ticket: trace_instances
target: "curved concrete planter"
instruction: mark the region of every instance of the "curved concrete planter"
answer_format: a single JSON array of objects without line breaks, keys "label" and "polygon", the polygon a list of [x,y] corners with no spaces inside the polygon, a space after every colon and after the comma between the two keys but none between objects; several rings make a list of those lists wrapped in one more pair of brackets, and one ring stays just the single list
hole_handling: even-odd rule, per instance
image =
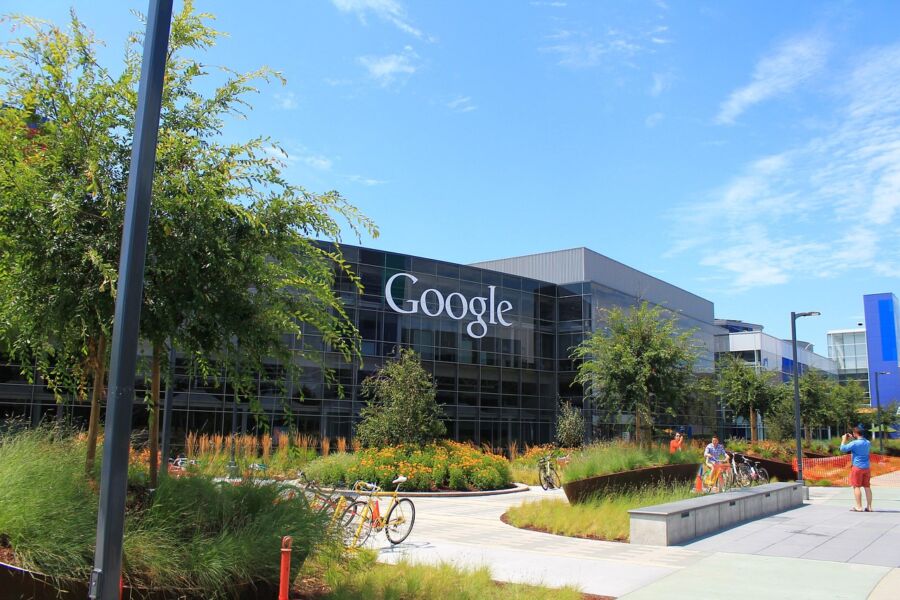
[{"label": "curved concrete planter", "polygon": [[693,481],[698,471],[699,463],[688,463],[653,467],[648,467],[617,473],[597,476],[568,483],[563,485],[563,489],[570,503],[575,504],[595,495],[624,488],[648,485],[664,482],[688,482]]}]

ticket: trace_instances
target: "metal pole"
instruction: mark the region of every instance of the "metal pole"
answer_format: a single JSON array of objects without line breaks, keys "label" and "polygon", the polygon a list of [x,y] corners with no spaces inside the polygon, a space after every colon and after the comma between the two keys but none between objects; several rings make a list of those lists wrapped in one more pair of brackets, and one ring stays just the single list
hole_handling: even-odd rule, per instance
[{"label": "metal pole", "polygon": [[879,376],[883,373],[876,371],[875,374],[875,392],[878,418],[879,442],[879,453],[883,455],[884,453],[883,443],[884,433],[884,429],[882,413],[880,401],[879,384]]},{"label": "metal pole", "polygon": [[174,371],[176,360],[176,353],[173,341],[170,339],[168,370],[168,376],[164,402],[163,428],[162,435],[162,463],[163,467],[161,474],[164,476],[168,474],[168,461],[170,457],[171,426],[173,401],[174,375]]},{"label": "metal pole", "polygon": [[110,376],[97,529],[95,560],[89,587],[89,597],[93,600],[114,600],[118,598],[121,572],[128,464],[139,324],[153,176],[161,108],[161,101],[173,0],[150,0],[144,46],[124,221],[111,352]]},{"label": "metal pole", "polygon": [[801,429],[800,395],[799,390],[799,377],[798,358],[796,334],[796,322],[797,316],[795,312],[791,312],[791,324],[793,355],[793,362],[792,369],[793,373],[794,395],[794,407],[795,429],[798,475],[797,482],[803,482],[803,468],[802,464],[803,458],[802,452]]}]

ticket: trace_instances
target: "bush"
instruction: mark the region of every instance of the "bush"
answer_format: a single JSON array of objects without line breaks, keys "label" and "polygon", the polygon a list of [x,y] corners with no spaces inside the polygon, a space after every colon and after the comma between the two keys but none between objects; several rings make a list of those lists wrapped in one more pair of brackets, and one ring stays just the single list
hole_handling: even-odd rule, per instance
[{"label": "bush", "polygon": [[584,418],[580,411],[569,402],[561,404],[558,415],[556,425],[556,439],[560,446],[565,447],[579,447],[583,444],[585,431]]},{"label": "bush", "polygon": [[[292,535],[296,566],[326,534],[325,518],[310,511],[304,498],[282,499],[279,485],[262,485],[247,481],[235,486],[218,484],[200,475],[182,478],[163,478],[154,494],[130,481],[124,543],[124,576],[128,584],[165,590],[192,590],[206,598],[229,597],[235,585],[249,583],[277,584],[281,535]],[[61,579],[87,579],[93,563],[98,500],[97,488],[84,478],[85,444],[58,429],[40,429],[0,437],[0,536],[6,536],[21,566]]]},{"label": "bush", "polygon": [[442,420],[446,416],[436,401],[436,390],[430,374],[421,365],[419,357],[413,350],[401,348],[397,360],[388,362],[374,375],[363,381],[362,390],[364,395],[371,399],[368,405],[361,410],[362,420],[357,429],[357,437],[365,447],[373,447],[403,444],[428,444],[446,435],[446,427]]},{"label": "bush", "polygon": [[504,457],[482,451],[470,445],[449,441],[444,441],[424,446],[404,445],[365,449],[353,455],[336,455],[317,459],[308,464],[306,470],[307,475],[325,485],[352,484],[356,479],[376,483],[386,489],[393,489],[392,481],[400,474],[409,478],[402,488],[409,491],[427,491],[443,489],[472,490],[501,489],[510,485],[511,479],[509,464]]}]

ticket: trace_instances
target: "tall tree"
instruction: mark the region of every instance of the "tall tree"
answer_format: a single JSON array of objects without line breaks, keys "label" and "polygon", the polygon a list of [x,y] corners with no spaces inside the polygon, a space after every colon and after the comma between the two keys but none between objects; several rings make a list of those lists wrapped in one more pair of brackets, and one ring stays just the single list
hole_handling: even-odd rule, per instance
[{"label": "tall tree", "polygon": [[748,418],[750,425],[751,441],[757,441],[757,410],[765,415],[769,410],[775,395],[775,383],[772,378],[772,374],[765,371],[758,372],[742,359],[732,355],[727,355],[718,362],[718,377],[717,388],[724,402],[737,413]]},{"label": "tall tree", "polygon": [[604,327],[598,329],[572,351],[572,357],[579,362],[576,382],[585,386],[586,393],[603,409],[613,412],[627,412],[634,415],[636,440],[642,444],[649,442],[649,431],[657,414],[664,413],[674,414],[676,408],[689,398],[694,379],[693,368],[699,354],[699,348],[694,338],[694,331],[679,328],[677,315],[659,306],[652,306],[646,301],[627,310],[617,307],[604,311]]},{"label": "tall tree", "polygon": [[801,420],[804,427],[806,441],[811,441],[813,429],[826,426],[829,421],[829,411],[837,384],[829,379],[822,373],[816,370],[810,369],[800,377],[800,402]]},{"label": "tall tree", "polygon": [[[264,137],[224,144],[220,136],[229,119],[249,107],[243,97],[254,91],[253,82],[278,76],[265,69],[242,75],[226,70],[225,81],[204,95],[206,68],[193,56],[212,46],[221,34],[208,26],[209,15],[194,13],[191,1],[173,20],[164,94],[151,217],[141,333],[151,344],[151,423],[158,423],[159,363],[167,341],[172,340],[207,373],[213,363],[231,362],[240,394],[248,395],[249,374],[273,358],[294,369],[293,353],[284,343],[285,334],[301,335],[301,323],[310,323],[348,360],[358,355],[356,331],[331,287],[337,272],[354,278],[339,251],[314,244],[312,237],[339,239],[342,222],[377,235],[373,224],[335,192],[314,195],[283,179],[281,162],[270,153],[275,143]],[[25,17],[18,21],[30,34],[3,46],[0,67],[3,108],[0,112],[0,257],[0,332],[11,352],[34,360],[54,391],[84,393],[86,376],[93,373],[96,410],[92,410],[91,432],[97,432],[106,343],[114,308],[116,276],[140,57],[137,41],[127,49],[123,71],[114,76],[96,62],[93,39],[73,13],[68,31]],[[301,341],[299,353],[316,358]]]}]

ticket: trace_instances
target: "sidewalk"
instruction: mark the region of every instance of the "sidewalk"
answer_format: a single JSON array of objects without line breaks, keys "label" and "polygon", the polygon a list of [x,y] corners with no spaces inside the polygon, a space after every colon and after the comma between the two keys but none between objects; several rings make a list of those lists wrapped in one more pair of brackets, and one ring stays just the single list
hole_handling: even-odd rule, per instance
[{"label": "sidewalk", "polygon": [[565,498],[561,491],[547,492],[534,488],[527,492],[502,496],[471,498],[416,498],[417,515],[415,528],[407,542],[392,549],[381,536],[377,540],[382,562],[395,562],[404,558],[417,562],[450,562],[462,566],[489,566],[496,580],[556,586],[575,585],[585,592],[634,600],[657,598],[727,598],[731,600],[745,598],[822,598],[856,600],[897,598],[900,583],[900,523],[900,489],[879,488],[875,493],[875,506],[884,512],[855,514],[848,512],[850,492],[847,488],[812,488],[810,504],[792,511],[747,524],[684,546],[665,548],[570,538],[517,529],[500,522],[500,515],[512,505],[549,497]]}]

